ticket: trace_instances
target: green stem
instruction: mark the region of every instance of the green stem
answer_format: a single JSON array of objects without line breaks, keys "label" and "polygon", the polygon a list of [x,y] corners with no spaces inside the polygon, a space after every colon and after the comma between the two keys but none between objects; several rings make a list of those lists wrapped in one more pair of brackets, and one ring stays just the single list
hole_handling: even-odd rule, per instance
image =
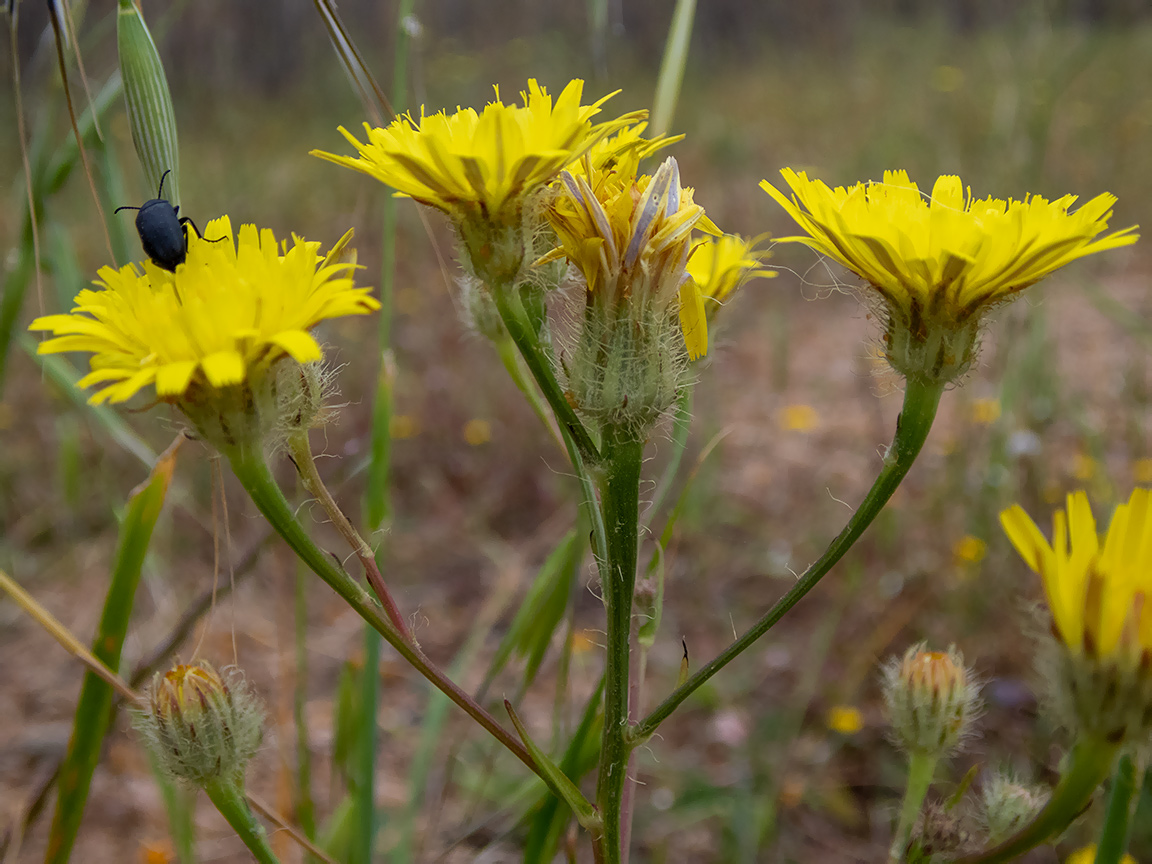
[{"label": "green stem", "polygon": [[408,642],[414,641],[412,635],[398,606],[387,587],[372,549],[356,530],[340,508],[320,477],[311,451],[308,431],[293,434],[288,441],[288,448],[300,476],[306,488],[319,502],[340,534],[354,551],[364,567],[367,580],[380,601],[391,624]]},{"label": "green stem", "polygon": [[293,511],[273,477],[261,452],[241,445],[226,453],[235,474],[260,511],[298,556],[366,621],[413,667],[445,694],[535,773],[540,774],[534,761],[522,744],[427,657],[415,642],[405,639],[385,618],[368,593],[339,565],[338,561],[317,546],[294,517]]},{"label": "green stem", "polygon": [[587,430],[565,397],[553,373],[551,365],[540,346],[538,337],[531,327],[518,290],[513,285],[505,283],[488,286],[509,335],[519,350],[527,366],[556,417],[559,424],[569,432],[584,460],[592,465],[598,464],[601,457]]},{"label": "green stem", "polygon": [[1075,744],[1069,758],[1069,765],[1048,802],[1035,818],[1014,835],[990,850],[955,860],[952,864],[997,864],[1014,860],[1054,835],[1065,830],[1082,811],[1097,787],[1107,775],[1113,765],[1119,745],[1085,737]]},{"label": "green stem", "polygon": [[915,821],[919,814],[934,775],[939,759],[939,755],[913,751],[910,755],[907,784],[894,837],[889,854],[889,864],[896,864],[904,860]]},{"label": "green stem", "polygon": [[1109,799],[1105,821],[1095,859],[1095,864],[1119,864],[1127,848],[1133,800],[1137,787],[1135,766],[1131,756],[1126,754],[1120,759],[1113,777],[1113,784]]},{"label": "green stem", "polygon": [[279,864],[279,860],[269,846],[266,833],[250,809],[239,782],[220,779],[206,784],[204,788],[212,802],[236,832],[259,864]]},{"label": "green stem", "polygon": [[603,596],[606,610],[606,656],[603,730],[597,790],[597,802],[604,824],[604,860],[610,864],[626,861],[627,851],[622,849],[621,814],[628,763],[632,748],[629,731],[629,669],[632,607],[636,576],[639,514],[638,502],[643,443],[632,431],[620,426],[607,426],[604,431],[604,459],[600,493],[607,543],[607,557],[599,561]]},{"label": "green stem", "polygon": [[309,840],[315,840],[316,834],[315,808],[312,796],[312,765],[308,731],[305,719],[308,672],[306,639],[308,605],[306,587],[306,569],[298,563],[295,575],[294,618],[295,640],[295,689],[293,703],[294,723],[296,727],[296,746],[297,764],[294,808],[297,822]]},{"label": "green stem", "polygon": [[852,546],[878,514],[904,478],[920,451],[934,420],[944,385],[906,381],[905,396],[895,435],[877,479],[845,527],[830,544],[822,556],[810,566],[792,588],[755,624],[735,642],[681,685],[633,729],[633,740],[638,743],[650,737],[661,723],[689,696],[721,669],[747,649],[767,632],[816,585]]},{"label": "green stem", "polygon": [[375,777],[377,726],[376,717],[380,675],[380,635],[369,627],[364,627],[365,660],[362,679],[359,711],[358,748],[354,793],[358,814],[358,829],[355,833],[351,860],[360,864],[372,864],[377,825],[375,805]]}]

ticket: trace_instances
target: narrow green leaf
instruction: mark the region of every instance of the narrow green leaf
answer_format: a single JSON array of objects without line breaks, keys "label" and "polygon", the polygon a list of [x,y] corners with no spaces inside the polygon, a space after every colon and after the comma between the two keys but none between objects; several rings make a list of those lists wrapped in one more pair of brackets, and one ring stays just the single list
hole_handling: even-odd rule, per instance
[{"label": "narrow green leaf", "polygon": [[[117,669],[146,553],[173,474],[178,447],[184,439],[181,435],[159,458],[148,481],[132,493],[121,529],[109,587],[102,616],[92,645],[92,653],[112,670]],[[112,717],[112,688],[90,672],[85,674],[68,749],[60,771],[57,802],[45,857],[46,864],[65,864],[69,858],[83,814],[92,776],[99,760],[102,743]]]},{"label": "narrow green leaf", "polygon": [[174,782],[160,770],[149,748],[143,748],[148,756],[151,772],[163,799],[169,822],[169,828],[177,860],[181,864],[196,864],[194,815],[196,798],[194,789]]},{"label": "narrow green leaf", "polygon": [[649,133],[654,137],[668,133],[677,102],[687,60],[692,31],[696,0],[678,0],[665,48],[653,103]]},{"label": "narrow green leaf", "polygon": [[506,699],[504,705],[522,742],[535,761],[551,792],[565,802],[572,810],[582,827],[594,834],[598,834],[601,829],[601,821],[596,809],[583,795],[575,784],[532,740],[511,703]]},{"label": "narrow green leaf", "polygon": [[485,692],[490,683],[503,669],[513,654],[527,658],[525,687],[533,680],[556,629],[562,621],[572,582],[576,577],[583,555],[584,543],[574,529],[563,537],[542,565],[494,655],[481,692]]},{"label": "narrow green leaf", "polygon": [[[603,694],[603,677],[586,706],[580,723],[568,744],[560,764],[561,769],[565,776],[578,780],[594,768],[599,756],[599,740],[603,718],[600,708]],[[569,818],[569,811],[555,795],[547,794],[534,808],[535,814],[531,820],[525,845],[524,864],[547,864],[553,860]]]}]

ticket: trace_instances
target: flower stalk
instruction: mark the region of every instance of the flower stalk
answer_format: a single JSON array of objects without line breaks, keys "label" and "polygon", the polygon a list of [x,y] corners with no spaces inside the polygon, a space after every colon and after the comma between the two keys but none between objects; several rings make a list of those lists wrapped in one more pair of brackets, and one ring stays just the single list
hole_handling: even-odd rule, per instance
[{"label": "flower stalk", "polygon": [[1137,774],[1133,759],[1126,754],[1120,758],[1113,776],[1113,783],[1108,803],[1104,826],[1098,845],[1094,864],[1120,864],[1127,848],[1135,794],[1137,790]]},{"label": "flower stalk", "polygon": [[818,583],[851,547],[875,518],[903,480],[921,450],[933,423],[945,384],[914,379],[907,379],[904,400],[894,437],[880,472],[869,491],[842,531],[788,592],[758,621],[723,652],[699,670],[679,686],[632,730],[633,742],[638,744],[648,739],[685,699],[765,634]]},{"label": "flower stalk", "polygon": [[412,666],[535,773],[539,771],[531,756],[519,741],[429,659],[415,643],[404,638],[381,612],[370,596],[334,559],[315,544],[294,517],[292,508],[274,479],[262,453],[251,447],[241,446],[224,451],[235,474],[262,514],[307,566],[328,584]]},{"label": "flower stalk", "polygon": [[600,485],[601,507],[606,528],[607,558],[600,562],[601,584],[605,606],[607,640],[604,695],[604,722],[597,787],[597,802],[604,824],[604,860],[610,864],[627,860],[627,850],[622,848],[623,830],[621,819],[629,758],[633,747],[629,726],[629,673],[632,608],[636,577],[639,509],[639,487],[644,441],[632,428],[622,425],[609,425],[604,430],[604,462]]},{"label": "flower stalk", "polygon": [[939,753],[912,751],[909,756],[909,767],[905,793],[901,806],[896,830],[889,853],[889,864],[897,864],[903,860],[908,847],[912,831],[930,786],[940,757]]},{"label": "flower stalk", "polygon": [[510,282],[489,285],[490,289],[503,323],[558,421],[570,434],[583,460],[590,465],[595,465],[601,461],[601,455],[589,433],[566,398],[552,370],[551,365],[541,346],[538,338],[530,324],[518,291]]},{"label": "flower stalk", "polygon": [[314,460],[307,431],[301,431],[291,436],[287,444],[294,463],[308,492],[316,497],[341,535],[348,543],[364,566],[367,580],[381,603],[390,623],[405,640],[413,641],[413,636],[398,606],[386,585],[372,550],[340,508],[323,482]]},{"label": "flower stalk", "polygon": [[269,845],[267,834],[250,809],[240,784],[226,777],[205,783],[204,788],[209,798],[244,843],[259,864],[279,864],[279,860]]},{"label": "flower stalk", "polygon": [[999,864],[1013,860],[1067,828],[1082,811],[1097,787],[1110,772],[1120,745],[1092,737],[1082,737],[1074,746],[1069,758],[1069,765],[1045,807],[1021,830],[990,850],[955,860],[952,864]]}]

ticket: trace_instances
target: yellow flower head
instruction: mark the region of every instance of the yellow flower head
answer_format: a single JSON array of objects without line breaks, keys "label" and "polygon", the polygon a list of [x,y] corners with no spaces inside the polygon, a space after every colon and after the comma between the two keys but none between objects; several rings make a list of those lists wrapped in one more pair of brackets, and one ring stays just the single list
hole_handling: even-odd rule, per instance
[{"label": "yellow flower head", "polygon": [[886,338],[889,360],[902,374],[947,381],[956,379],[970,364],[981,316],[988,308],[1009,299],[1062,266],[1087,255],[1136,242],[1135,226],[1102,236],[1116,198],[1102,193],[1070,213],[1077,196],[1067,195],[1052,201],[1036,195],[1021,200],[974,199],[956,176],[940,176],[927,199],[903,171],[885,172],[883,181],[834,188],[787,168],[780,173],[794,194],[790,198],[764,180],[760,186],[781,205],[806,233],[802,236],[781,238],[782,242],[801,242],[832,258],[864,279],[884,300],[888,323]]},{"label": "yellow flower head", "polygon": [[622,129],[611,136],[600,138],[584,156],[567,167],[570,173],[588,178],[593,172],[613,170],[626,175],[636,175],[639,163],[663,149],[682,140],[684,135],[670,137],[663,134],[651,139],[644,138],[643,133],[649,124],[642,122]]},{"label": "yellow flower head", "polygon": [[1081,491],[1068,495],[1066,510],[1056,510],[1051,545],[1018,504],[1000,514],[1005,532],[1024,560],[1042,579],[1056,630],[1070,652],[1099,658],[1152,659],[1152,605],[1146,601],[1152,594],[1152,494],[1148,489],[1136,488],[1127,503],[1117,506],[1102,543],[1085,493]]},{"label": "yellow flower head", "polygon": [[204,240],[190,234],[186,262],[171,273],[147,262],[100,270],[96,288],[81,290],[70,313],[38,317],[29,328],[56,334],[39,346],[39,353],[92,351],[91,372],[78,382],[80,387],[101,386],[90,402],[124,402],[146,387],[155,386],[157,399],[180,403],[196,392],[235,386],[286,355],[302,364],[322,359],[322,351],[309,329],[325,319],[371,312],[380,306],[366,288],[353,288],[352,265],[333,260],[350,235],[346,235],[327,259],[318,254],[319,244],[295,237],[291,248],[277,242],[272,232],[244,224],[235,239],[227,216],[208,222]]},{"label": "yellow flower head", "polygon": [[690,255],[687,265],[687,271],[706,300],[706,310],[710,319],[725,302],[728,297],[744,284],[754,278],[769,278],[777,276],[776,271],[764,268],[762,262],[771,255],[768,250],[756,248],[759,238],[746,239],[736,235],[727,234],[717,237],[709,237],[697,243]]},{"label": "yellow flower head", "polygon": [[570,394],[580,409],[598,418],[641,425],[651,422],[669,405],[682,381],[684,346],[692,359],[707,351],[707,324],[701,295],[685,269],[695,230],[719,233],[693,199],[693,189],[681,187],[677,161],[669,157],[652,176],[637,176],[635,152],[629,152],[611,167],[596,167],[587,159],[580,173],[562,172],[562,189],[552,199],[548,216],[560,245],[536,264],[566,257],[582,273],[587,289],[580,343],[569,366]]},{"label": "yellow flower head", "polygon": [[628,159],[630,170],[592,168],[585,176],[562,173],[564,192],[555,200],[549,217],[562,245],[542,261],[564,254],[581,271],[593,300],[611,309],[626,305],[666,310],[677,300],[689,354],[694,358],[707,352],[707,333],[701,294],[692,279],[685,279],[693,229],[716,235],[720,233],[693,199],[693,189],[681,187],[678,165],[670,156],[653,175],[635,176],[635,160]]},{"label": "yellow flower head", "polygon": [[1056,510],[1051,544],[1018,504],[1000,513],[1004,531],[1025,561],[1042,578],[1055,633],[1063,648],[1054,695],[1056,707],[1070,724],[1115,743],[1145,736],[1152,728],[1152,605],[1147,601],[1152,594],[1152,491],[1137,487],[1126,504],[1117,506],[1104,538],[1100,538],[1085,492],[1069,494],[1066,510]]},{"label": "yellow flower head", "polygon": [[403,114],[385,128],[365,126],[368,140],[364,144],[342,127],[340,131],[360,154],[355,158],[314,150],[311,154],[362,172],[396,189],[397,193],[443,210],[459,222],[477,219],[500,225],[518,225],[525,197],[549,183],[567,165],[576,160],[605,137],[643,118],[644,112],[635,112],[612,121],[595,124],[590,120],[613,93],[588,106],[581,104],[583,81],[573,79],[555,99],[532,78],[522,96],[524,105],[505,105],[498,96],[480,112],[468,107],[418,118]]}]

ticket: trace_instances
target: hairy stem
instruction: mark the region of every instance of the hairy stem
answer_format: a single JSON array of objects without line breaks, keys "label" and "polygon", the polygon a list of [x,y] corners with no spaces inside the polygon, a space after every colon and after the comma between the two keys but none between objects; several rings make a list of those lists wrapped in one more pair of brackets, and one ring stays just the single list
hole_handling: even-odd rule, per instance
[{"label": "hairy stem", "polygon": [[204,788],[210,799],[229,824],[237,833],[259,864],[279,864],[279,860],[269,845],[266,833],[250,809],[239,782],[235,781],[216,780],[206,784]]},{"label": "hairy stem", "polygon": [[599,561],[602,589],[606,611],[606,651],[604,721],[597,788],[597,803],[604,822],[604,853],[607,864],[618,864],[628,858],[622,846],[621,819],[627,770],[632,747],[629,731],[629,673],[632,608],[637,566],[639,486],[643,444],[633,432],[623,427],[605,428],[603,473],[600,486],[602,512],[606,529],[607,557]]},{"label": "hairy stem", "polygon": [[540,773],[534,761],[523,745],[468,694],[459,687],[410,640],[405,638],[382,614],[367,592],[339,565],[338,561],[318,547],[295,519],[292,509],[273,477],[262,453],[243,447],[237,447],[226,454],[237,477],[264,516],[300,558],[331,587],[411,665],[494,737],[535,773]]}]

